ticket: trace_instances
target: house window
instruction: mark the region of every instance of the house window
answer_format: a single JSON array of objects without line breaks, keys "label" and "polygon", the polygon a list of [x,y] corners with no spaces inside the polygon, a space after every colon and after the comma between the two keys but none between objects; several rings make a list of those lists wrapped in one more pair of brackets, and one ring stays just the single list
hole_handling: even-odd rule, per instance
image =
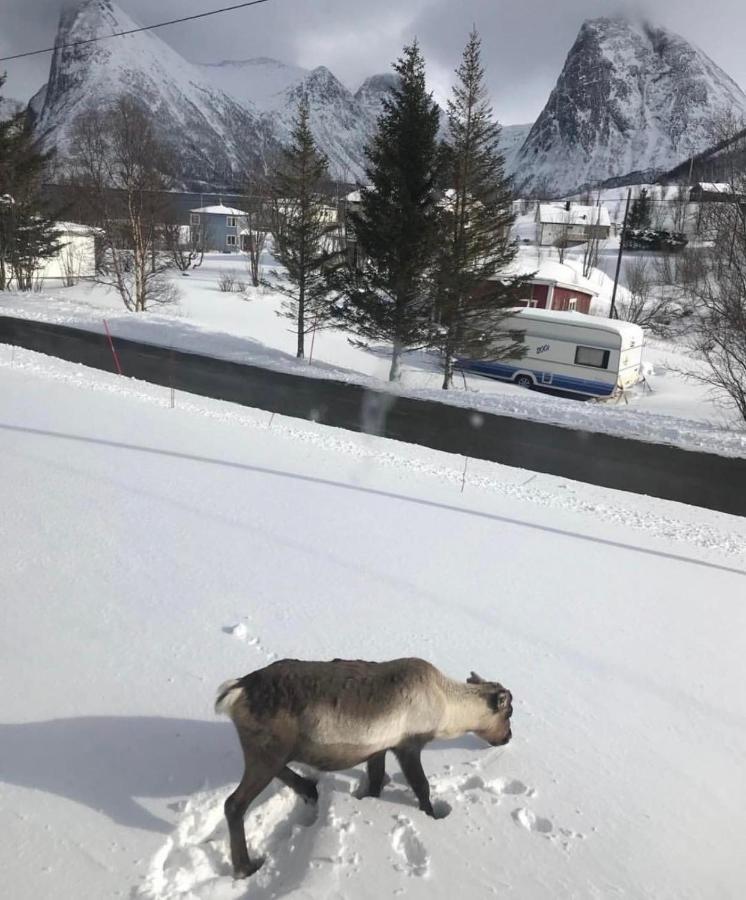
[{"label": "house window", "polygon": [[610,351],[589,347],[580,346],[576,347],[575,362],[576,365],[588,366],[603,369],[608,368]]},{"label": "house window", "polygon": [[577,308],[577,299],[575,298],[570,298],[568,301],[567,309],[570,310],[576,310]]},{"label": "house window", "polygon": [[231,216],[227,216],[227,226],[230,228],[235,228],[237,223],[237,221],[236,217]]},{"label": "house window", "polygon": [[227,235],[226,239],[228,247],[237,247],[237,237],[234,235]]},{"label": "house window", "polygon": [[190,217],[190,221],[192,226],[198,226],[200,223],[200,218],[199,214],[192,213]]}]

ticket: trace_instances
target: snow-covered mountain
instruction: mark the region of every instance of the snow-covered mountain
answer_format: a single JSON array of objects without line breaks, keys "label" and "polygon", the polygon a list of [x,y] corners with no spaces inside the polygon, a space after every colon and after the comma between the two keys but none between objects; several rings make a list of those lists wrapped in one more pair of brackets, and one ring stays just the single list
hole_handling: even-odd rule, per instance
[{"label": "snow-covered mountain", "polygon": [[[394,73],[373,74],[353,93],[324,65],[311,70],[264,57],[200,65],[187,62],[154,32],[145,32],[58,51],[53,55],[49,81],[31,101],[28,107],[46,147],[56,147],[63,158],[69,150],[74,118],[90,107],[102,108],[123,92],[133,95],[148,105],[161,132],[171,143],[180,162],[182,181],[219,183],[234,180],[254,162],[267,157],[289,138],[301,94],[309,99],[311,127],[319,145],[329,159],[332,175],[351,182],[364,179],[365,149],[374,132],[384,96],[397,84]],[[57,44],[66,44],[136,28],[136,23],[111,0],[84,0],[61,15]],[[527,129],[523,125],[504,128],[505,154],[510,157]]]},{"label": "snow-covered mountain", "polygon": [[[62,157],[69,151],[72,126],[77,115],[90,108],[101,108],[122,93],[132,95],[145,104],[152,113],[157,127],[173,148],[186,178],[219,181],[243,169],[261,155],[271,137],[267,134],[259,112],[247,102],[240,103],[205,76],[202,68],[189,63],[152,31],[55,51],[52,59],[49,82],[31,102],[30,109],[35,118],[35,128],[47,147],[55,146]],[[112,0],[86,0],[73,8],[68,8],[61,14],[57,43],[69,43],[138,27]]]},{"label": "snow-covered mountain", "polygon": [[[312,129],[321,149],[329,156],[331,173],[351,181],[363,177],[364,148],[371,135],[383,92],[388,89],[387,75],[367,80],[357,97],[324,66],[309,70],[265,58],[200,65],[188,63],[154,32],[144,32],[107,41],[59,50],[53,56],[48,84],[32,99],[29,108],[45,147],[55,146],[62,157],[69,152],[72,126],[77,116],[90,107],[101,108],[124,92],[145,102],[163,136],[170,141],[180,161],[182,180],[228,181],[288,140],[301,93],[309,97]],[[67,44],[138,27],[135,22],[111,0],[86,0],[62,13],[56,44]]]},{"label": "snow-covered mountain", "polygon": [[[305,94],[309,101],[311,129],[318,144],[328,157],[332,173],[348,182],[363,178],[364,149],[372,133],[380,106],[380,95],[389,88],[387,82],[358,96],[373,79],[369,79],[355,95],[324,66],[310,70],[266,58],[241,60],[200,67],[214,83],[238,102],[259,111],[263,125],[281,144],[289,141],[300,99]],[[388,76],[376,76],[384,80]]]},{"label": "snow-covered mountain", "polygon": [[672,166],[713,143],[708,126],[720,109],[746,115],[746,94],[706,54],[672,31],[615,18],[601,18],[584,22],[548,102],[512,164],[516,182],[521,188],[567,194],[582,186],[636,173],[649,174]]},{"label": "snow-covered mountain", "polygon": [[510,173],[515,172],[515,160],[531,130],[533,126],[530,122],[529,124],[504,125],[501,129],[500,147],[505,158],[506,171]]}]

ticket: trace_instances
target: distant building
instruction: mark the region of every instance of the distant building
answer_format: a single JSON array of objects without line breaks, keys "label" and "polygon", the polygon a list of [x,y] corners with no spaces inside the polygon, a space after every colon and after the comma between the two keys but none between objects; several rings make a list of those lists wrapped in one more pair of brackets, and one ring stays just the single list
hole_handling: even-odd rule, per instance
[{"label": "distant building", "polygon": [[238,252],[241,248],[241,232],[246,230],[248,215],[245,211],[221,205],[208,206],[190,210],[190,227],[192,235],[192,242],[199,246],[204,247],[205,252],[222,252],[229,253]]},{"label": "distant building", "polygon": [[560,205],[552,204],[538,204],[536,215],[537,243],[542,246],[554,246],[563,241],[567,244],[582,243],[594,238],[602,240],[608,239],[611,229],[609,213],[605,206],[586,206],[568,202]]},{"label": "distant building", "polygon": [[737,201],[740,203],[746,202],[746,196],[742,193],[737,192],[732,185],[728,183],[708,182],[700,182],[689,188],[689,200],[692,202],[732,202]]}]

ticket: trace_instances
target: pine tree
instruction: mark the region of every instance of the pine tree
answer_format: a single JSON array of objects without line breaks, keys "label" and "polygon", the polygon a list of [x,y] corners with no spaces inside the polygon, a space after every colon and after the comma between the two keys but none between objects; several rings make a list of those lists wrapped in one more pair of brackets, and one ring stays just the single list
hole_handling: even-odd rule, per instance
[{"label": "pine tree", "polygon": [[437,212],[435,188],[439,165],[437,139],[440,111],[426,88],[424,62],[416,42],[406,48],[394,68],[400,81],[384,102],[376,134],[367,150],[368,162],[366,173],[369,185],[361,190],[361,206],[358,212],[350,214],[351,225],[362,252],[359,266],[347,270],[337,311],[343,322],[365,338],[392,342],[393,348],[389,379],[398,380],[401,354],[408,348],[427,345],[431,331],[432,307],[430,280],[437,239]]},{"label": "pine tree", "polygon": [[273,201],[272,232],[275,256],[286,269],[286,279],[275,273],[268,283],[289,298],[283,305],[283,314],[296,322],[298,359],[305,356],[305,334],[329,322],[330,304],[327,299],[327,268],[331,267],[336,256],[334,237],[336,225],[328,216],[328,205],[324,203],[322,190],[328,171],[328,162],[317,146],[310,128],[310,114],[307,96],[300,99],[290,145],[283,152],[278,171],[273,179]]},{"label": "pine tree", "polygon": [[444,148],[448,188],[441,206],[440,225],[442,237],[436,273],[436,332],[433,343],[441,349],[443,364],[443,389],[451,386],[456,356],[493,359],[520,355],[521,343],[499,328],[507,307],[514,306],[525,293],[528,277],[498,277],[516,256],[517,248],[509,235],[514,219],[511,189],[505,173],[505,162],[499,146],[501,129],[494,118],[485,87],[479,36],[475,30],[471,33],[456,74],[458,79],[448,104],[448,135]]},{"label": "pine tree", "polygon": [[[18,112],[0,124],[0,291],[14,285],[21,290],[30,290],[43,259],[53,256],[60,250],[60,243],[54,220],[43,212],[40,194],[42,179],[53,154],[40,152],[37,147],[25,112]],[[0,75],[0,89],[6,80]]]}]

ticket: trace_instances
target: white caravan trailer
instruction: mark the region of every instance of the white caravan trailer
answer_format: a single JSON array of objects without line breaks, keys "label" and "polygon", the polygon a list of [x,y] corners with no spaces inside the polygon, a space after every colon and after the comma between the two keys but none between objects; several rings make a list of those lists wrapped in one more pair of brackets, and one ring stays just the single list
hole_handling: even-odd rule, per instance
[{"label": "white caravan trailer", "polygon": [[616,390],[629,387],[640,380],[644,337],[642,329],[635,324],[568,311],[556,311],[533,308],[518,309],[500,323],[500,331],[525,332],[522,342],[527,346],[524,358],[498,361],[459,360],[459,365],[467,371],[490,378],[508,381],[527,387],[538,386],[586,396],[611,396]]}]

